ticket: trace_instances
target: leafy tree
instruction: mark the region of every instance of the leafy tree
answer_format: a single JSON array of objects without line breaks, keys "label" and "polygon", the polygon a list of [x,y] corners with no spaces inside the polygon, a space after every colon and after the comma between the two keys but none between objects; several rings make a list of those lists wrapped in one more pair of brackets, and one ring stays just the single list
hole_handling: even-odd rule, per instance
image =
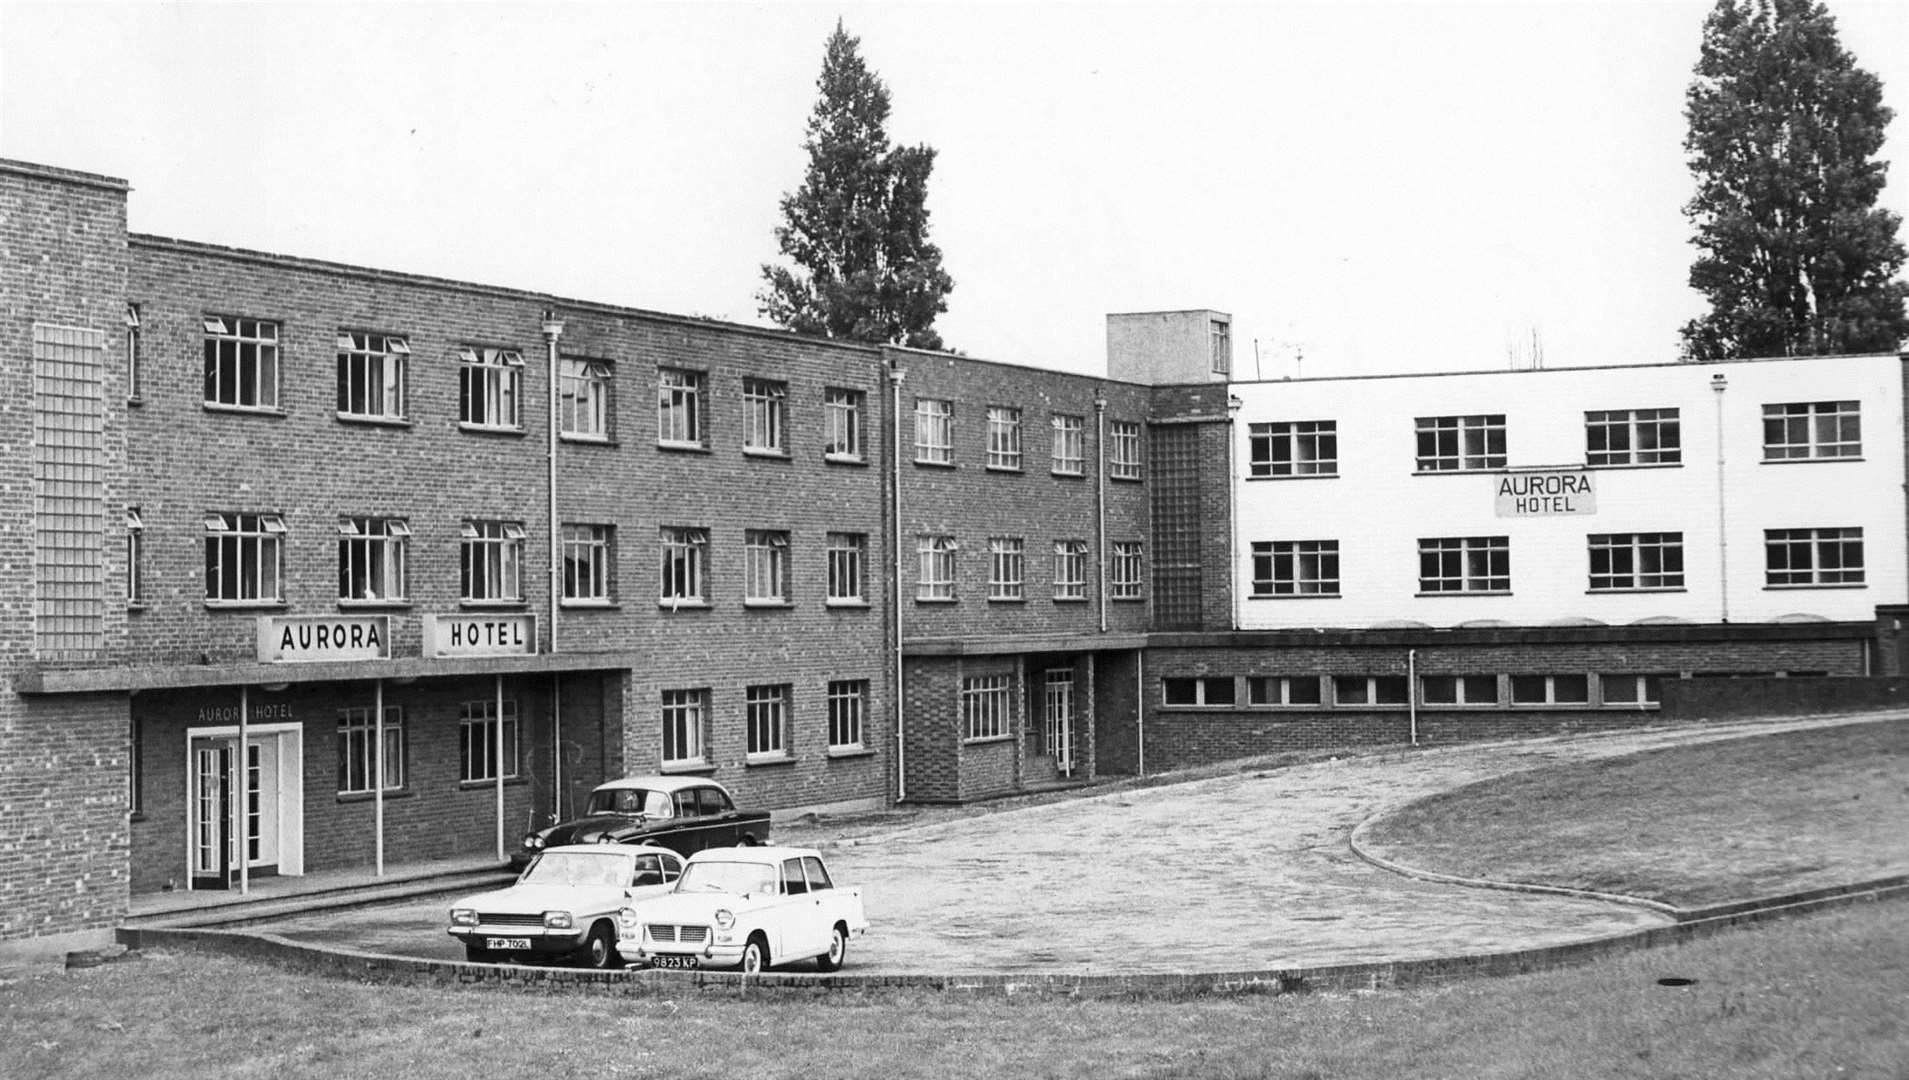
[{"label": "leafy tree", "polygon": [[1905,258],[1897,214],[1875,206],[1888,166],[1874,159],[1893,111],[1882,104],[1881,81],[1859,67],[1839,43],[1833,18],[1818,0],[1719,0],[1705,23],[1700,59],[1686,97],[1686,150],[1698,191],[1685,209],[1702,253],[1690,270],[1689,283],[1709,299],[1712,311],[1682,328],[1685,355],[1696,360],[1897,350],[1909,332],[1903,305],[1909,286],[1895,278]]},{"label": "leafy tree", "polygon": [[848,35],[839,21],[828,43],[818,87],[820,94],[807,126],[808,168],[800,189],[780,199],[784,223],[775,229],[780,252],[796,266],[763,265],[766,287],[757,294],[761,313],[791,330],[834,338],[936,349],[945,347],[933,324],[954,284],[941,265],[941,251],[928,240],[927,186],[936,151],[926,146],[891,148],[885,128],[891,104],[886,86],[864,63],[858,52],[859,39]]}]

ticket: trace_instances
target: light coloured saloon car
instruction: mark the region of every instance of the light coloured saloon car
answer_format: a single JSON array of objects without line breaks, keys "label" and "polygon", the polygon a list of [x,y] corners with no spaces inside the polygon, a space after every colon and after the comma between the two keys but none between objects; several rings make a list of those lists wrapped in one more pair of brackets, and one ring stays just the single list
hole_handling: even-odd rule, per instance
[{"label": "light coloured saloon car", "polygon": [[808,848],[763,846],[703,850],[690,857],[680,878],[670,893],[632,904],[619,914],[619,949],[626,962],[662,968],[738,968],[745,973],[757,973],[779,965],[813,959],[822,972],[837,971],[845,961],[849,939],[863,935],[868,928],[860,888],[836,887],[819,852]]},{"label": "light coloured saloon car", "polygon": [[627,906],[668,892],[683,873],[684,861],[676,852],[658,846],[601,843],[548,847],[536,855],[511,887],[462,898],[450,908],[448,933],[464,942],[468,961],[573,962],[585,967],[606,968],[618,962],[618,913]]}]

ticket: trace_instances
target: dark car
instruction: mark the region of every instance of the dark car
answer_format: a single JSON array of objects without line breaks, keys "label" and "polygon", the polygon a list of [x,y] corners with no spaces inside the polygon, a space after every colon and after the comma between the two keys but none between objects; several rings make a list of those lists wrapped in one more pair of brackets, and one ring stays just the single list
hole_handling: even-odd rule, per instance
[{"label": "dark car", "polygon": [[760,844],[768,842],[771,816],[765,811],[739,811],[726,789],[713,781],[692,777],[634,776],[601,784],[591,792],[583,816],[525,835],[510,864],[519,870],[546,847],[586,843],[635,843],[660,845],[686,856],[706,848]]}]

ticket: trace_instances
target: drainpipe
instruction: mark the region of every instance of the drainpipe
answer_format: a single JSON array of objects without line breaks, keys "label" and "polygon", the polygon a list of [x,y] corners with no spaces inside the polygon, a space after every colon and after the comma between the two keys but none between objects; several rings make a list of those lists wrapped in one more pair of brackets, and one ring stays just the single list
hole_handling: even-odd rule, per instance
[{"label": "drainpipe", "polygon": [[499,862],[506,860],[505,835],[504,734],[503,728],[504,710],[503,676],[499,674],[494,677],[494,718],[495,746],[494,757],[496,816],[495,824],[497,857]]},{"label": "drainpipe", "polygon": [[1145,662],[1145,653],[1144,648],[1136,654],[1136,728],[1137,750],[1137,768],[1139,776],[1146,777],[1145,758],[1145,696],[1144,692],[1145,680],[1144,672]]},{"label": "drainpipe", "polygon": [[893,365],[892,360],[888,372],[891,388],[892,443],[889,463],[891,487],[893,560],[891,594],[893,631],[896,788],[896,803],[906,800],[906,788],[904,711],[903,616],[902,582],[903,550],[903,526],[901,500],[902,423],[900,419],[901,389],[905,371]]},{"label": "drainpipe", "polygon": [[1729,623],[1729,593],[1730,581],[1727,568],[1727,527],[1724,436],[1724,393],[1727,388],[1727,378],[1723,372],[1712,375],[1711,384],[1716,404],[1716,460],[1718,520],[1718,534],[1721,622]]},{"label": "drainpipe", "polygon": [[1416,649],[1408,649],[1408,708],[1410,745],[1418,746],[1416,663]]},{"label": "drainpipe", "polygon": [[236,767],[239,780],[235,787],[236,808],[231,818],[237,833],[236,842],[239,866],[240,895],[249,895],[249,822],[245,814],[250,779],[249,760],[249,685],[242,684],[239,718],[239,734]]},{"label": "drainpipe", "polygon": [[[547,345],[549,387],[548,448],[548,515],[549,537],[548,630],[547,653],[558,653],[558,622],[561,592],[561,536],[558,515],[558,420],[560,388],[560,365],[558,341],[563,331],[563,322],[555,316],[554,309],[546,309],[542,316],[541,330]],[[551,696],[553,821],[561,820],[562,789],[560,675],[553,672]]]},{"label": "drainpipe", "polygon": [[384,679],[376,679],[374,683],[374,745],[372,757],[375,846],[375,876],[382,878],[385,873],[384,763]]},{"label": "drainpipe", "polygon": [[1108,602],[1108,558],[1106,532],[1107,453],[1106,448],[1106,399],[1098,393],[1094,400],[1097,425],[1096,543],[1097,547],[1099,631],[1104,634],[1109,631]]},{"label": "drainpipe", "polygon": [[1236,470],[1236,418],[1244,403],[1240,396],[1229,394],[1227,405],[1228,410],[1226,491],[1228,518],[1228,541],[1229,545],[1226,578],[1229,600],[1229,629],[1238,630],[1241,624],[1240,613],[1241,596],[1237,584],[1240,573],[1238,556],[1239,552],[1237,503],[1239,494]]}]

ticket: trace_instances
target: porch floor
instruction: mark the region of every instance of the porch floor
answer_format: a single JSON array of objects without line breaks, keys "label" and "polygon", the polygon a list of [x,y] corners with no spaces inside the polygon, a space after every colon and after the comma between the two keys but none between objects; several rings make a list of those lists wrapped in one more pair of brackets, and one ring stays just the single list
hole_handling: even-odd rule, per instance
[{"label": "porch floor", "polygon": [[382,876],[370,865],[316,871],[302,875],[275,875],[252,878],[245,893],[236,886],[225,890],[175,890],[133,893],[125,927],[179,927],[248,921],[342,905],[367,903],[506,882],[515,875],[506,864],[488,856],[464,856],[449,859],[386,864]]}]

